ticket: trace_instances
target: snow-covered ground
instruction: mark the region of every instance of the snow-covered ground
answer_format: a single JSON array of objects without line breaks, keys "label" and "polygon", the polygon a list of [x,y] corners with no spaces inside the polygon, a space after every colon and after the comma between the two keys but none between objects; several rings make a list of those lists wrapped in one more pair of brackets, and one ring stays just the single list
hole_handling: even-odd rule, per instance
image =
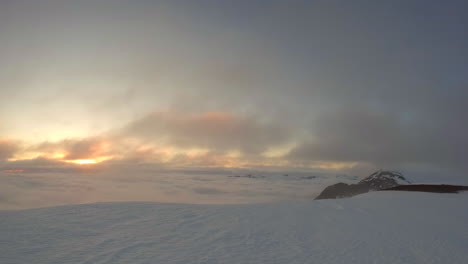
[{"label": "snow-covered ground", "polygon": [[0,264],[26,263],[133,263],[301,263],[468,263],[468,193],[454,194],[441,194],[398,192],[374,192],[347,199],[312,201],[294,201],[257,204],[227,205],[204,205],[137,202],[88,204],[16,211],[0,211]]}]

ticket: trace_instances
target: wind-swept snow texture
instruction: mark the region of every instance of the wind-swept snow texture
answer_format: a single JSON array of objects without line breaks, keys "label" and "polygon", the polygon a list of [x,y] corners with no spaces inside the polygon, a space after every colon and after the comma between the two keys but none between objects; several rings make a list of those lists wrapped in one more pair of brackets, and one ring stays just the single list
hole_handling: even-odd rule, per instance
[{"label": "wind-swept snow texture", "polygon": [[124,203],[104,203],[15,211],[0,211],[0,264],[29,263],[133,263],[289,263],[393,263],[468,263],[468,193],[454,194],[408,193],[390,191],[369,193],[349,199],[289,202],[284,203],[231,205],[191,205],[130,202]]}]

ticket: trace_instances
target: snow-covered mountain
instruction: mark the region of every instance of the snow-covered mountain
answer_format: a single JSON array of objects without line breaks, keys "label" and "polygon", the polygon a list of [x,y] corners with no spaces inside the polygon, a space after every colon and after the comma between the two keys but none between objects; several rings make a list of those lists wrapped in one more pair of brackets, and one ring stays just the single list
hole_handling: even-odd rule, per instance
[{"label": "snow-covered mountain", "polygon": [[350,197],[371,191],[381,190],[401,185],[410,183],[401,173],[393,171],[389,171],[379,170],[355,184],[347,184],[342,182],[328,186],[315,198],[318,199],[330,199],[346,197]]},{"label": "snow-covered mountain", "polygon": [[279,203],[232,205],[203,205],[151,203],[145,202],[103,203],[14,211],[0,211],[0,263],[5,264],[33,263],[38,264],[101,263],[227,263],[295,263],[299,264],[312,263],[425,263],[465,263],[468,258],[468,210],[464,210],[468,201],[468,193],[450,194],[414,193],[389,191],[368,193],[348,199],[311,201],[295,201]]},{"label": "snow-covered mountain", "polygon": [[406,179],[400,172],[394,171],[390,171],[380,170],[373,173],[369,176],[359,182],[360,183],[367,183],[371,185],[373,187],[377,189],[382,189],[392,187],[398,185],[410,184],[411,182]]}]

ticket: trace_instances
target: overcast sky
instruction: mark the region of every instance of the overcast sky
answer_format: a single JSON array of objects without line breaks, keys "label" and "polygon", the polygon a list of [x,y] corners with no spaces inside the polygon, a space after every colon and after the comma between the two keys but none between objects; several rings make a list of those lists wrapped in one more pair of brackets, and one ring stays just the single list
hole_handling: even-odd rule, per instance
[{"label": "overcast sky", "polygon": [[367,173],[376,168],[411,169],[432,172],[447,170],[466,175],[468,140],[467,104],[468,100],[468,5],[466,1],[393,0],[389,1],[232,1],[56,0],[2,0],[0,5],[0,163],[4,171],[29,172],[80,167],[82,163],[102,169],[121,165],[151,164],[157,167],[187,169],[249,168],[262,169],[339,171],[352,174],[362,167]]}]

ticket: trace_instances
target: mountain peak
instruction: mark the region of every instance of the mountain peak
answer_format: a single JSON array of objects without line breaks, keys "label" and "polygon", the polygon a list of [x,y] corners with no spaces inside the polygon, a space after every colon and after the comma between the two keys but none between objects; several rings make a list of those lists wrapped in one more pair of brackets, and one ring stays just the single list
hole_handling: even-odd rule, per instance
[{"label": "mountain peak", "polygon": [[378,170],[359,182],[360,183],[369,183],[383,181],[390,182],[394,181],[395,185],[400,185],[412,183],[406,179],[400,172],[396,171],[395,171]]}]

